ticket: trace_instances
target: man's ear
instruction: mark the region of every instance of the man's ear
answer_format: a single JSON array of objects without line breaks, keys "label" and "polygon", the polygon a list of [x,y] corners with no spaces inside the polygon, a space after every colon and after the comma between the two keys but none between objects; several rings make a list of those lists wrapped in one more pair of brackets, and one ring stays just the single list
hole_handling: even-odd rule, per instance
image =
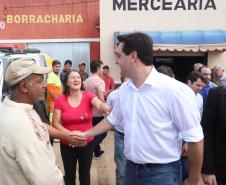
[{"label": "man's ear", "polygon": [[26,81],[24,80],[23,80],[19,82],[19,88],[21,92],[26,93],[28,92],[28,85]]},{"label": "man's ear", "polygon": [[192,85],[192,83],[189,79],[187,83],[188,85]]},{"label": "man's ear", "polygon": [[135,63],[137,59],[138,58],[137,53],[138,52],[135,51],[131,52],[131,63]]}]

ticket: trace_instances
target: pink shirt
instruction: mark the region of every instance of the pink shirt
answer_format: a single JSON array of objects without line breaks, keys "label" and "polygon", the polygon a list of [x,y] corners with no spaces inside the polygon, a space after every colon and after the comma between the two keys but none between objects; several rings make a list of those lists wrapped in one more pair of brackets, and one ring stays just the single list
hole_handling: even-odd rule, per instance
[{"label": "pink shirt", "polygon": [[[93,74],[85,80],[84,85],[85,90],[93,93],[96,95],[97,95],[99,91],[100,92],[105,93],[105,82],[97,75]],[[94,108],[93,109],[93,116],[96,117],[100,117],[105,115],[101,112],[100,112]]]},{"label": "pink shirt", "polygon": [[[95,94],[83,91],[82,98],[80,104],[76,107],[72,107],[68,101],[68,96],[64,95],[64,94],[57,97],[55,101],[55,109],[61,110],[61,121],[63,126],[67,129],[71,131],[77,130],[81,131],[85,131],[91,128],[92,128],[92,119],[93,117],[91,100],[95,97]],[[93,137],[87,138],[87,142],[93,141]],[[63,144],[67,144],[68,143],[62,142]]]}]

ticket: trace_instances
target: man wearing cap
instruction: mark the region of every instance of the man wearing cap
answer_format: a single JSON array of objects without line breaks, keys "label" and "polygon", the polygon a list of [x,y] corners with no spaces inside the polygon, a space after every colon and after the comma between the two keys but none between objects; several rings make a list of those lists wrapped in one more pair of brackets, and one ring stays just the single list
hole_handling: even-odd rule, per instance
[{"label": "man wearing cap", "polygon": [[5,77],[6,84],[9,86],[11,95],[6,97],[0,107],[0,154],[0,184],[5,185],[48,185],[63,185],[63,176],[56,164],[56,158],[52,147],[49,141],[49,135],[46,126],[42,123],[40,118],[37,113],[33,108],[33,103],[41,100],[45,91],[46,85],[43,74],[49,73],[51,69],[47,67],[40,67],[31,59],[20,58],[11,62],[6,70]]},{"label": "man wearing cap", "polygon": [[85,72],[85,68],[86,64],[83,62],[79,64],[79,73],[81,77],[83,82],[90,76]]}]

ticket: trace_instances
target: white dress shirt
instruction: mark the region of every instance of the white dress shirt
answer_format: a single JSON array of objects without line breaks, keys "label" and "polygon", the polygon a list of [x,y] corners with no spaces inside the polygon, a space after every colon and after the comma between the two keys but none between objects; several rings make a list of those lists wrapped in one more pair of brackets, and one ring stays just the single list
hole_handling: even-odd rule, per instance
[{"label": "white dress shirt", "polygon": [[186,85],[172,78],[157,72],[154,67],[153,67],[151,72],[141,87],[138,90],[130,79],[119,88],[119,97],[116,102],[110,115],[107,117],[108,121],[114,125],[123,124],[125,138],[125,155],[127,159],[137,163],[157,163],[164,164],[179,160],[181,152],[181,138],[187,142],[197,142],[203,139],[203,133],[200,124],[200,114],[198,110],[194,92]]},{"label": "white dress shirt", "polygon": [[203,108],[203,100],[202,96],[198,93],[196,95],[196,100],[199,112],[200,112],[200,116],[202,116]]},{"label": "white dress shirt", "polygon": [[[108,95],[106,102],[106,104],[110,106],[111,107],[113,107],[115,103],[116,102],[119,95],[119,89],[117,89],[113,91]],[[123,130],[123,124],[116,124],[114,128],[118,131],[122,133],[123,133],[124,128]]]}]

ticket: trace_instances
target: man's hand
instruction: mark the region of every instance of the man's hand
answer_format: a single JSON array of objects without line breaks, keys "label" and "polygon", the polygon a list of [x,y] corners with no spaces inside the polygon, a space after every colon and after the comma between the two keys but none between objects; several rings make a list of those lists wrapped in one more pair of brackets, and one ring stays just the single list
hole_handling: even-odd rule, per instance
[{"label": "man's hand", "polygon": [[188,144],[186,142],[182,147],[181,155],[183,156],[187,156],[188,152]]},{"label": "man's hand", "polygon": [[70,133],[70,137],[71,136],[75,139],[82,141],[84,141],[88,138],[85,133],[86,132],[77,131],[73,131]]},{"label": "man's hand", "polygon": [[204,183],[207,185],[217,185],[216,176],[213,174],[209,175],[205,174],[202,174],[202,178]]},{"label": "man's hand", "polygon": [[83,147],[87,145],[85,144],[87,144],[85,139],[79,139],[75,137],[74,137],[73,133],[74,132],[78,132],[79,131],[75,131],[71,132],[69,132],[65,133],[66,135],[64,140],[70,144],[70,146],[75,147]]},{"label": "man's hand", "polygon": [[199,178],[201,179],[193,180],[189,179],[189,178],[184,181],[183,184],[184,185],[204,185],[204,184],[201,177]]}]

